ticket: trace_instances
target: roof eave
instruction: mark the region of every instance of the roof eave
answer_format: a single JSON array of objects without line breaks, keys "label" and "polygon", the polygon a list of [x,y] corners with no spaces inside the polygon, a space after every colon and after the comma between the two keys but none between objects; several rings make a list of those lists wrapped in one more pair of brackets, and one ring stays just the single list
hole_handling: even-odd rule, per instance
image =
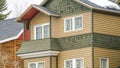
[{"label": "roof eave", "polygon": [[3,43],[16,39],[18,39],[23,32],[23,28],[18,34],[18,35],[15,36],[10,38],[6,39],[0,41],[0,44]]},{"label": "roof eave", "polygon": [[55,16],[59,17],[59,15],[55,14],[51,14],[39,8],[34,5],[31,6],[33,7],[40,11],[41,12],[42,12],[50,16]]},{"label": "roof eave", "polygon": [[16,20],[18,23],[24,15],[32,8],[32,4],[29,8],[28,6],[28,10],[27,8]]},{"label": "roof eave", "polygon": [[91,6],[78,0],[72,0],[83,5],[91,9],[94,7],[92,6]]},{"label": "roof eave", "polygon": [[119,14],[120,14],[120,12],[109,10],[107,10],[99,8],[93,8],[93,10],[103,11],[112,13]]}]

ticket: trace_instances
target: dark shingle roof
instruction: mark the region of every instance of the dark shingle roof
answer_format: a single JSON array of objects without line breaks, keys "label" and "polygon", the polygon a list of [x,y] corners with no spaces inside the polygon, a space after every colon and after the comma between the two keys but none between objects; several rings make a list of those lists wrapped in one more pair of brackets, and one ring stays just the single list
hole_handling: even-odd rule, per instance
[{"label": "dark shingle roof", "polygon": [[[17,23],[16,20],[16,18],[12,18],[14,19],[2,20],[0,20],[0,43],[2,43],[6,41],[9,41],[12,39],[16,39],[14,38],[17,37],[21,31],[22,34],[23,26],[21,23]],[[7,39],[8,39],[9,40],[7,40]]]},{"label": "dark shingle roof", "polygon": [[44,12],[49,15],[58,16],[60,16],[55,13],[51,11],[46,8],[39,5],[37,5],[33,4],[32,6],[43,12]]}]

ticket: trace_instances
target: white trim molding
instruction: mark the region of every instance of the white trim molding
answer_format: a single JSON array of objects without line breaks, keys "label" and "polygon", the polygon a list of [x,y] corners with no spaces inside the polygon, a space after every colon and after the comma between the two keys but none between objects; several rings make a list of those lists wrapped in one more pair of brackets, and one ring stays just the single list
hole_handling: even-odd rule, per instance
[{"label": "white trim molding", "polygon": [[16,55],[19,56],[23,59],[30,58],[38,57],[51,56],[56,56],[61,52],[57,51],[45,51],[41,52],[37,52],[33,53],[21,54]]},{"label": "white trim molding", "polygon": [[22,33],[23,33],[23,29],[18,33],[19,34],[13,37],[2,40],[0,40],[0,43],[8,42],[9,41],[19,38]]}]

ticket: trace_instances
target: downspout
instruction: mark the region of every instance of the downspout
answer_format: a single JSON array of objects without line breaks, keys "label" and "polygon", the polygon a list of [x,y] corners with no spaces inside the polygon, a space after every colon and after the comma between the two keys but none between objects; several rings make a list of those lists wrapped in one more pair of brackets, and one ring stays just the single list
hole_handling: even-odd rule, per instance
[{"label": "downspout", "polygon": [[92,21],[91,22],[92,27],[91,25],[92,29],[92,33],[91,31],[92,35],[92,68],[94,68],[94,41],[93,36],[94,38],[93,34],[94,36],[94,20],[93,9],[92,10],[91,15],[92,19],[91,17]]},{"label": "downspout", "polygon": [[[51,45],[52,41],[52,23],[50,22],[52,22],[51,18],[52,20],[51,16],[49,16],[50,28],[49,26],[50,30],[50,49],[51,51],[51,46],[52,44]],[[50,56],[50,68],[52,68],[52,56]]]}]

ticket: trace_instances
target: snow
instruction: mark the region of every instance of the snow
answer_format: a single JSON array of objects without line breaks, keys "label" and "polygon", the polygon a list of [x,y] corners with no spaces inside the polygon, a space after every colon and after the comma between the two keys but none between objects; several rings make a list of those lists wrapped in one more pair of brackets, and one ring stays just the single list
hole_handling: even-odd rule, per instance
[{"label": "snow", "polygon": [[120,7],[116,4],[115,3],[108,0],[87,0],[95,4],[105,8],[109,8],[113,9],[120,10]]}]

